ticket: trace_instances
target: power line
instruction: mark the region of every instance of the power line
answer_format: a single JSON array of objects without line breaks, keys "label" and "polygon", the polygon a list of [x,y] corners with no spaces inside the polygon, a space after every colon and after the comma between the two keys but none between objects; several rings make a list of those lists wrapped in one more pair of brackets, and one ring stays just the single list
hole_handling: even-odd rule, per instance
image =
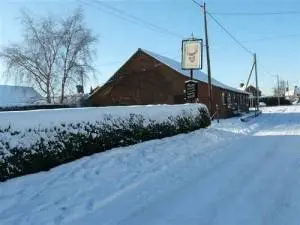
[{"label": "power line", "polygon": [[[252,55],[254,55],[251,51],[236,38],[216,19],[210,12],[206,11],[206,12],[222,29],[223,30],[241,47],[248,53]],[[257,40],[259,41],[269,39],[274,39],[278,37],[268,37],[266,38],[256,39],[257,42]],[[297,34],[293,35],[289,35],[281,36],[280,38],[286,37],[297,36],[299,35]],[[201,7],[204,7],[201,4],[194,0],[192,0],[194,3]],[[265,72],[265,74],[263,74],[263,76],[268,75],[271,77],[272,77],[271,73]],[[260,63],[259,63],[262,68],[265,69],[265,67]],[[253,67],[251,70],[251,74],[253,69]],[[254,56],[255,57],[255,61],[256,61],[256,57]],[[247,84],[249,81],[248,79]]]},{"label": "power line", "polygon": [[258,63],[260,68],[262,68],[261,72],[262,76],[266,76],[273,77],[275,76],[271,74],[274,74],[269,72],[271,71],[269,70],[265,67],[266,66],[261,63]]},{"label": "power line", "polygon": [[203,7],[200,3],[195,0],[192,0],[193,2],[202,8]]},{"label": "power line", "polygon": [[123,10],[118,9],[110,5],[105,3],[98,0],[93,0],[96,2],[109,9],[126,16],[138,22],[158,30],[159,31],[169,34],[173,36],[176,36],[181,38],[181,35],[178,34],[165,28],[157,26],[157,25],[143,20],[140,18],[132,15],[128,13]]},{"label": "power line", "polygon": [[211,14],[216,15],[233,16],[264,16],[281,15],[300,15],[300,11],[283,11],[281,12],[211,12]]},{"label": "power line", "polygon": [[[121,14],[117,14],[114,12],[106,10],[102,8],[97,7],[98,5],[96,7],[98,10],[104,11],[103,12],[108,14],[111,15],[118,17],[120,19],[122,19],[128,22],[130,22],[136,24],[137,24],[136,21],[131,20],[126,17],[122,16]],[[92,3],[91,5],[91,2],[86,2],[82,0],[79,0],[81,3],[87,6],[89,6],[93,8],[95,8],[95,7]]]},{"label": "power line", "polygon": [[[175,32],[171,31],[166,28],[161,27],[157,25],[144,20],[136,16],[132,15],[127,12],[123,10],[118,9],[106,3],[102,2],[98,0],[93,0],[94,4],[95,3],[102,8],[97,7],[97,9],[98,9],[116,17],[132,23],[138,25],[142,26],[156,32],[158,32],[171,36],[181,39],[182,39],[182,35],[179,34]],[[91,6],[90,2],[85,1],[81,1],[83,4]]]},{"label": "power line", "polygon": [[228,34],[237,44],[247,52],[252,55],[254,54],[244,45],[227,30],[213,15],[209,12],[206,13],[214,20],[215,24],[216,23],[222,28],[224,32]]},{"label": "power line", "polygon": [[256,39],[248,40],[246,41],[242,41],[242,43],[254,42],[265,41],[280,40],[290,38],[296,37],[300,37],[300,34],[290,34],[286,35],[275,36],[269,37],[264,37]]}]

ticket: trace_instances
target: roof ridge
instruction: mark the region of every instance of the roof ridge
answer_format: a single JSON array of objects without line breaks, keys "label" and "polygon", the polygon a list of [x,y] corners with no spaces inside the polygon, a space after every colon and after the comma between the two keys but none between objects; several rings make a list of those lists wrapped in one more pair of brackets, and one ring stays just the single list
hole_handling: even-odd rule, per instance
[{"label": "roof ridge", "polygon": [[15,85],[1,84],[0,83],[0,87],[12,87],[25,88],[32,88],[34,87],[28,86]]},{"label": "roof ridge", "polygon": [[[167,57],[145,49],[139,48],[139,50],[145,53],[150,56],[166,65],[172,69],[185,76],[187,77],[191,76],[188,73],[189,70],[183,70],[181,67],[181,63],[174,59]],[[240,90],[237,88],[231,87],[219,81],[214,78],[212,78],[212,85],[217,87],[229,90],[240,93],[248,94],[248,92],[241,90]],[[194,70],[194,79],[206,83],[208,83],[208,75],[205,73],[199,70]]]}]

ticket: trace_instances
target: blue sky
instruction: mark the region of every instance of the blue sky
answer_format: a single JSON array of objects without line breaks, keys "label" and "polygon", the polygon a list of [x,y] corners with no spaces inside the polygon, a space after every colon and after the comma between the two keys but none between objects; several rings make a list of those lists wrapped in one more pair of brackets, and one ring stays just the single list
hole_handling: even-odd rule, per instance
[{"label": "blue sky", "polygon": [[[197,38],[204,38],[203,15],[199,7],[190,0],[127,0],[119,1],[115,0],[105,1],[84,0],[80,1],[34,0],[1,0],[0,5],[0,46],[21,41],[22,32],[19,18],[21,9],[29,10],[34,17],[50,13],[57,17],[71,14],[74,9],[81,5],[84,9],[86,25],[90,28],[99,39],[97,46],[97,58],[95,58],[95,64],[97,71],[96,77],[90,80],[89,85],[95,86],[104,83],[139,47],[179,60],[181,55],[181,39],[188,37],[193,33]],[[249,15],[239,16],[216,14],[214,16],[240,41],[250,50],[257,53],[259,80],[260,86],[265,94],[271,94],[276,81],[274,75],[278,75],[285,80],[289,80],[290,85],[300,85],[300,32],[299,28],[300,14],[270,15]],[[215,22],[208,18],[211,51],[212,75],[215,79],[237,88],[241,82],[246,82],[252,63],[252,56],[235,43]],[[254,13],[300,11],[300,0],[231,0],[227,1],[221,0],[206,0],[207,7],[210,12],[221,13]],[[138,22],[109,9],[110,5],[135,17],[166,29],[170,32],[154,30],[143,22]],[[202,71],[206,72],[205,64]],[[0,83],[6,82],[1,78]]]}]

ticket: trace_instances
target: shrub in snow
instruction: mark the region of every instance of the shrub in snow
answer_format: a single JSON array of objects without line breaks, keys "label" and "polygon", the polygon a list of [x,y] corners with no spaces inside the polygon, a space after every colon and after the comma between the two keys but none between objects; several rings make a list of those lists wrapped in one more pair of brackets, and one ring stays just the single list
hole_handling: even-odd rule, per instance
[{"label": "shrub in snow", "polygon": [[[28,129],[25,131],[16,131],[9,127],[0,130],[0,181],[4,181],[10,178],[32,173],[48,170],[56,166],[96,153],[102,152],[117,147],[126,146],[149,140],[163,138],[182,133],[190,132],[210,125],[210,118],[207,109],[201,105],[197,112],[185,111],[176,116],[170,116],[169,118],[159,122],[145,117],[139,114],[131,114],[127,117],[113,117],[108,115],[101,121],[91,122],[65,123],[49,128],[42,128]],[[32,139],[29,145],[24,144],[27,139]],[[15,140],[15,143],[7,140]]]},{"label": "shrub in snow", "polygon": [[26,105],[12,106],[0,107],[0,111],[21,111],[32,110],[49,109],[55,109],[66,108],[70,108],[71,106],[72,105],[60,104],[45,104],[39,105],[41,104],[37,104],[35,105]]},{"label": "shrub in snow", "polygon": [[[278,97],[274,96],[266,96],[268,97],[263,97],[259,100],[262,102],[267,106],[277,106],[278,104]],[[280,105],[292,105],[292,104],[291,100],[287,99],[284,97],[280,97]]]}]

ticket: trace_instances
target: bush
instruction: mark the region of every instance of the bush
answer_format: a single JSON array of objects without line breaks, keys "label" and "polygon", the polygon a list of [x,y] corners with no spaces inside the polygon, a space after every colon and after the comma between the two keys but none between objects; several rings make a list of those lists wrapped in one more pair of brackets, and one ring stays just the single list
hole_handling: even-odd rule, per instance
[{"label": "bush", "polygon": [[48,104],[46,105],[30,105],[18,106],[14,106],[0,107],[0,111],[26,111],[31,110],[48,109],[54,109],[67,108],[71,108],[72,106],[73,105],[59,104]]},{"label": "bush", "polygon": [[[33,134],[38,135],[37,141],[29,146],[23,146],[11,147],[9,142],[0,139],[0,149],[1,147],[5,150],[0,153],[0,181],[4,181],[11,178],[42,171],[46,171],[56,166],[96,153],[102,152],[117,147],[126,146],[154,139],[158,139],[168,137],[182,133],[190,132],[210,125],[210,118],[207,109],[201,107],[196,115],[185,112],[181,116],[171,117],[162,122],[158,122],[150,120],[146,120],[142,115],[130,114],[129,118],[113,118],[108,116],[104,121],[92,123],[88,122],[62,124],[58,127],[54,127],[51,129],[28,129],[25,135],[29,135]],[[9,127],[0,131],[0,135],[2,133],[13,135],[20,135],[21,131],[14,131]]]},{"label": "bush", "polygon": [[[272,97],[262,97],[260,98],[260,102],[262,102],[266,104],[266,106],[277,106],[278,104],[278,97],[274,96],[270,96]],[[280,105],[290,105],[292,104],[290,100],[285,99],[285,97],[280,97]]]}]

